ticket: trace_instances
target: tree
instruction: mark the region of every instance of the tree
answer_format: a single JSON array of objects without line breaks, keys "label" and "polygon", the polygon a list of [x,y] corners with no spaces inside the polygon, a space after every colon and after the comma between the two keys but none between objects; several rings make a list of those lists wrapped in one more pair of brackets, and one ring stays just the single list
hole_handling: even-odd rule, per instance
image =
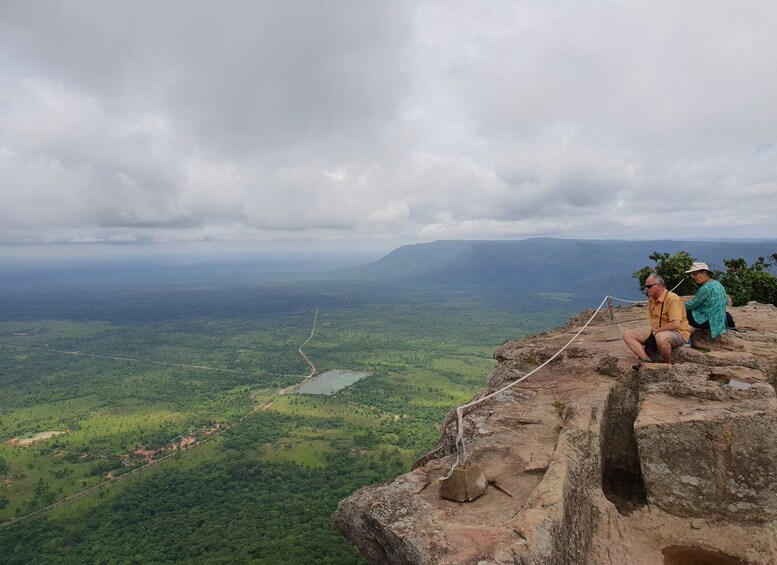
[{"label": "tree", "polygon": [[764,257],[759,257],[756,262],[749,266],[743,258],[723,260],[728,270],[719,278],[732,300],[733,306],[740,306],[752,301],[777,305],[777,278],[767,272],[773,264],[777,264],[777,253],[771,255],[772,263],[768,263]]},{"label": "tree", "polygon": [[[777,305],[777,278],[768,272],[771,266],[777,263],[777,252],[770,256],[771,264],[763,257],[759,257],[752,265],[748,266],[746,260],[742,258],[722,260],[728,271],[713,271],[713,277],[720,281],[735,306],[740,306],[752,301]],[[649,275],[656,273],[664,278],[667,288],[672,289],[679,284],[675,292],[681,295],[695,294],[696,286],[685,273],[696,259],[683,250],[673,254],[655,252],[648,257],[657,263],[654,267],[646,266],[634,272],[633,276],[639,280],[640,286],[644,285]]]},{"label": "tree", "polygon": [[644,286],[647,279],[650,275],[655,274],[660,275],[664,280],[667,288],[671,290],[680,284],[674,292],[681,295],[691,295],[696,293],[696,285],[685,273],[692,265],[695,260],[691,255],[684,251],[680,251],[673,255],[666,253],[660,253],[656,251],[648,257],[656,263],[655,267],[646,266],[634,272],[632,276],[639,280],[640,287]]}]

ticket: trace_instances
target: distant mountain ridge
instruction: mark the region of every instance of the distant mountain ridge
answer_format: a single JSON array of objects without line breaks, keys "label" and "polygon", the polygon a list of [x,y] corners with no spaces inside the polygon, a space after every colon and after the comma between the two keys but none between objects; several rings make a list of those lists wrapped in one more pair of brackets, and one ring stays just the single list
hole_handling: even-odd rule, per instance
[{"label": "distant mountain ridge", "polygon": [[514,288],[517,292],[540,293],[568,293],[579,298],[609,294],[626,294],[628,299],[638,296],[637,284],[631,273],[652,262],[647,257],[655,251],[673,253],[683,250],[714,268],[724,269],[723,259],[742,257],[751,262],[761,256],[768,256],[777,251],[777,241],[687,241],[665,240],[639,241],[611,240],[575,240],[548,238],[533,238],[515,241],[445,240],[399,247],[376,262],[340,271],[341,276],[362,281],[393,281],[397,284],[411,284],[426,283],[459,286],[493,286]]},{"label": "distant mountain ridge", "polygon": [[[777,241],[635,241],[535,238],[513,241],[453,240],[402,246],[374,262],[355,267],[329,270],[336,266],[319,257],[314,265],[291,257],[288,263],[271,258],[255,257],[249,260],[174,262],[156,260],[125,262],[66,263],[20,268],[5,265],[0,268],[0,319],[97,319],[113,321],[157,321],[186,316],[262,316],[274,313],[386,301],[419,304],[428,301],[459,299],[473,308],[495,309],[526,318],[543,319],[549,326],[559,324],[583,308],[596,307],[606,293],[629,300],[644,299],[631,273],[652,262],[647,257],[655,251],[671,253],[684,249],[713,268],[723,269],[723,258],[745,258],[749,263],[777,252]],[[164,293],[163,308],[149,297]]]}]

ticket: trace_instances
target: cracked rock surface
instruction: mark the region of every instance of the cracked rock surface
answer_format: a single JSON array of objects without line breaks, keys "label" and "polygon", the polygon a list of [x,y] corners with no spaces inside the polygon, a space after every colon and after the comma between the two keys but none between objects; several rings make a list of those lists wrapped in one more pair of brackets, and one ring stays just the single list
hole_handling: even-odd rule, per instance
[{"label": "cracked rock surface", "polygon": [[[632,370],[635,360],[621,341],[605,341],[610,317],[601,314],[562,355],[524,382],[468,410],[463,418],[467,462],[480,466],[488,483],[484,495],[468,503],[453,502],[440,497],[440,478],[447,474],[455,461],[456,412],[447,416],[439,445],[417,462],[413,470],[386,484],[367,486],[341,502],[332,519],[333,527],[355,545],[370,562],[384,564],[618,564],[655,565],[667,563],[777,563],[777,307],[754,303],[730,309],[742,333],[731,332],[717,341],[697,332],[692,346],[675,349],[675,365],[646,363]],[[498,362],[480,398],[518,378],[557,352],[589,317],[591,313],[575,317],[564,327],[504,344],[494,353]],[[648,327],[644,305],[616,309],[616,323],[623,329]]]}]

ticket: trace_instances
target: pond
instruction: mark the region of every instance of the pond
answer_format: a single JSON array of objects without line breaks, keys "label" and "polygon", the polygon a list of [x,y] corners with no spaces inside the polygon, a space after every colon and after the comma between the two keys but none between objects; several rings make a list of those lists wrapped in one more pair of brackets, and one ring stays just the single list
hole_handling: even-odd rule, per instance
[{"label": "pond", "polygon": [[297,392],[301,394],[322,395],[331,395],[346,387],[347,387],[372,374],[371,372],[347,370],[333,369],[322,374],[306,383],[297,389]]}]

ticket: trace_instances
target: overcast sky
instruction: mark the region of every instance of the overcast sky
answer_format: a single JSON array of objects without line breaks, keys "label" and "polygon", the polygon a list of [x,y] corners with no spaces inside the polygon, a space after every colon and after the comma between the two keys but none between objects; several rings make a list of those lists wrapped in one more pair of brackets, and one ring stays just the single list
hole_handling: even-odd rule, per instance
[{"label": "overcast sky", "polygon": [[777,237],[777,4],[773,0],[733,2],[720,0],[411,2],[389,1],[65,1],[0,0],[0,243],[139,242],[314,240],[390,244],[439,239],[505,239],[537,236],[621,238]]}]

